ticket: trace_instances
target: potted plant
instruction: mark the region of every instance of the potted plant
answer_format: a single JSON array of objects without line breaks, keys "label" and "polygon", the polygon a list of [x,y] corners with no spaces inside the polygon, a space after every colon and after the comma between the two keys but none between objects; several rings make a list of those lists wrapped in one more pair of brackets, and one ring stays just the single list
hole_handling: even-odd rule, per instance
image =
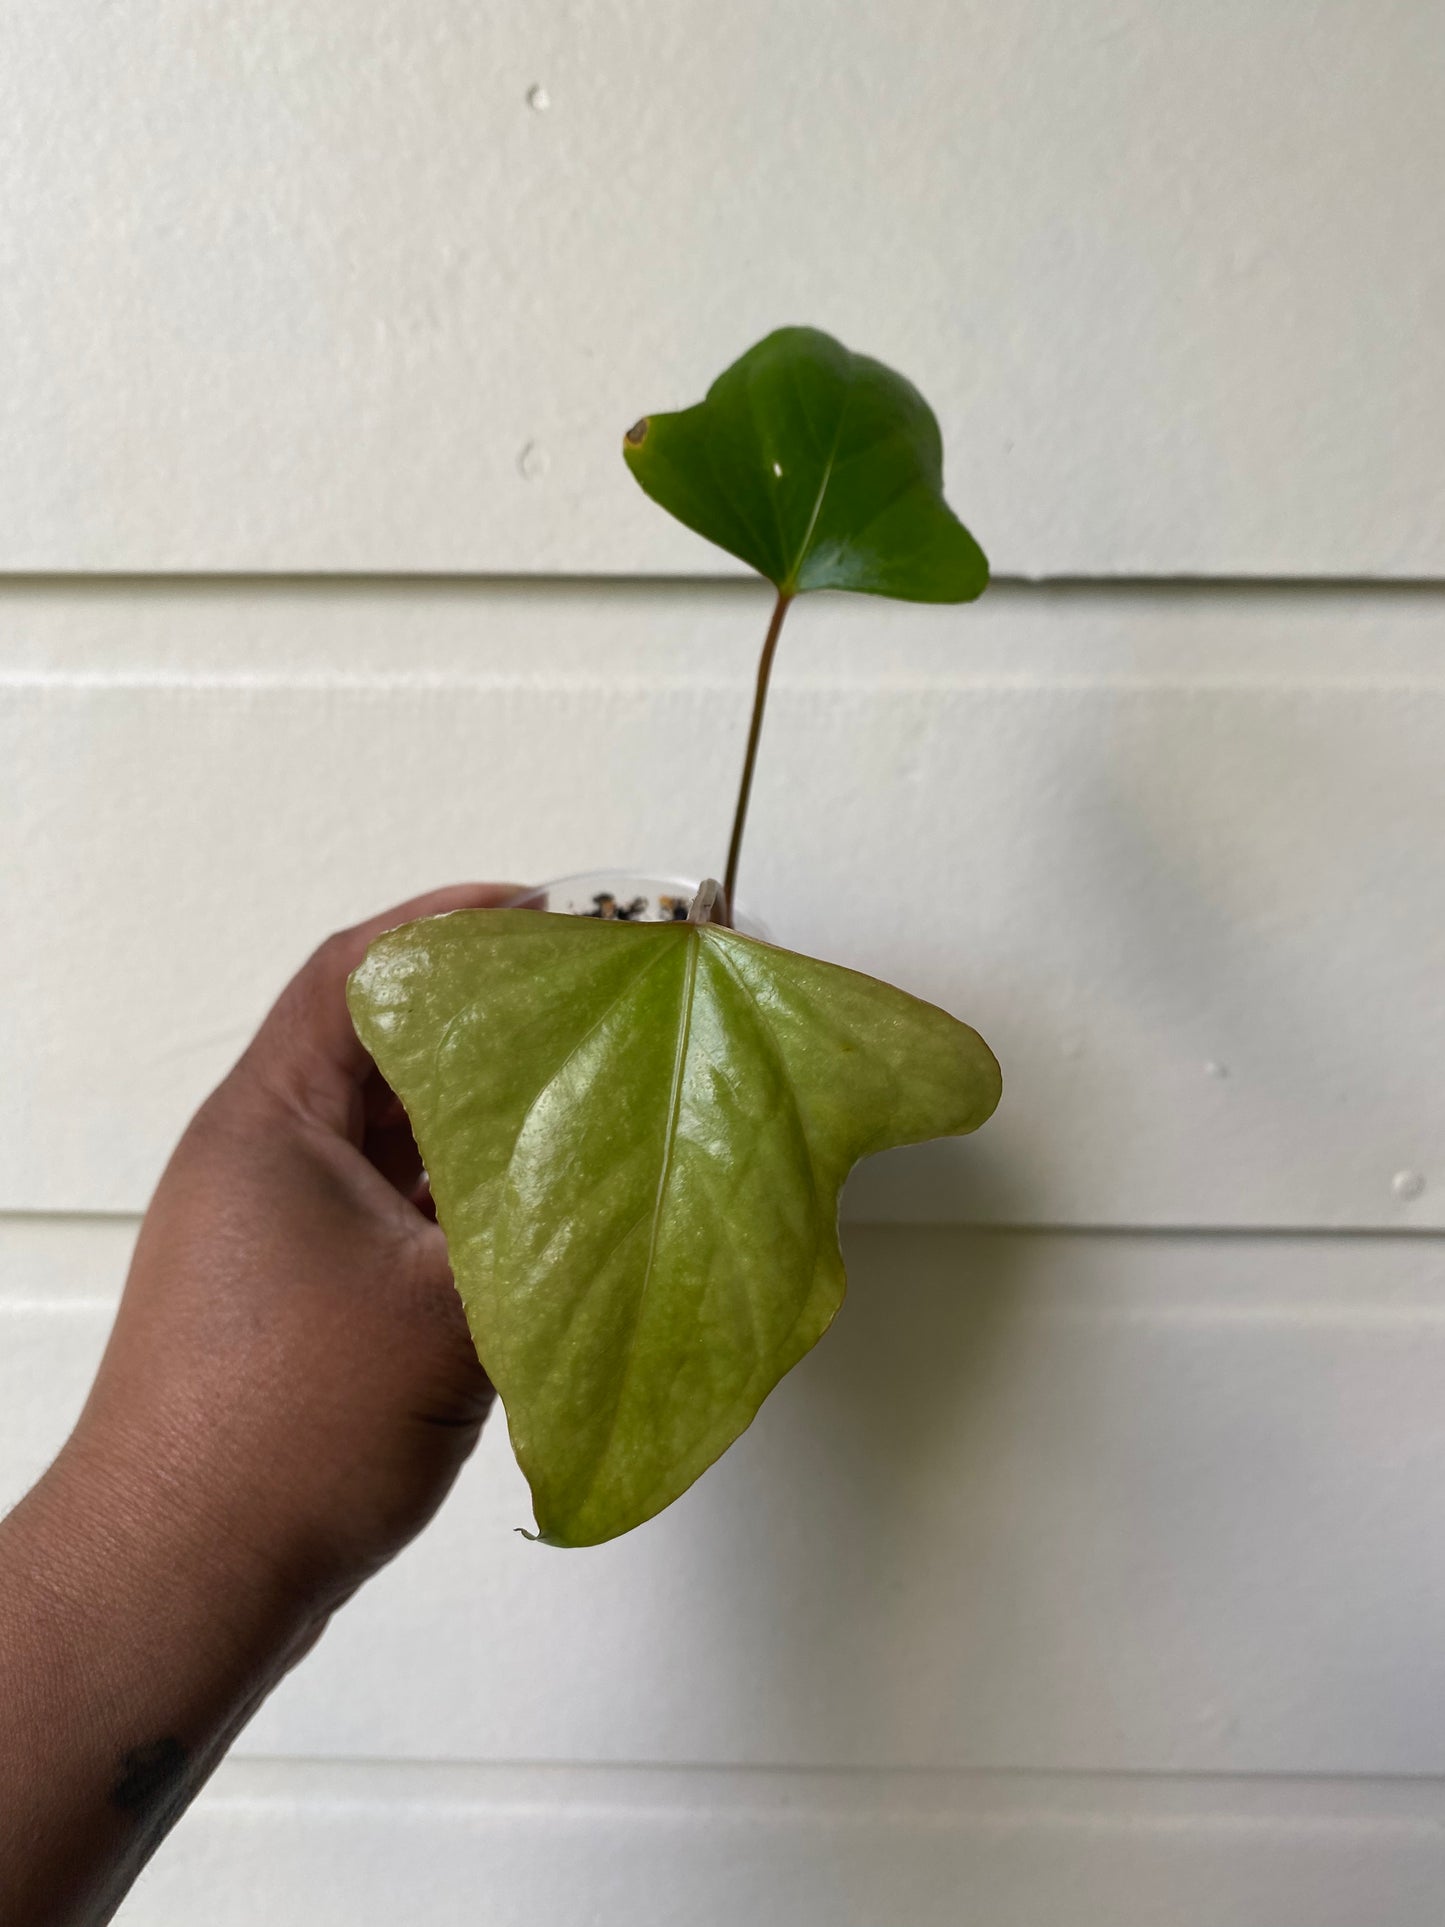
[{"label": "potted plant", "polygon": [[986,559],[943,499],[940,430],[923,397],[898,374],[813,329],[783,328],[756,345],[720,376],[697,407],[643,418],[623,438],[626,461],[646,493],[690,527],[748,563],[775,586],[724,876],[663,910],[617,896],[581,916],[471,909],[407,924],[377,939],[349,983],[355,1028],[410,1116],[478,1353],[501,1398],[543,1541],[570,1546],[600,1543],[644,1522],[680,1495],[750,1423],[765,1396],[822,1335],[842,1302],[846,1281],[837,1235],[838,1191],[857,1159],[888,1147],[977,1129],[999,1102],[999,1067],[979,1035],[951,1015],[873,978],[784,950],[732,927],[731,912],[772,664],[787,612],[797,594],[833,588],[935,603],[973,600],[987,584]]}]

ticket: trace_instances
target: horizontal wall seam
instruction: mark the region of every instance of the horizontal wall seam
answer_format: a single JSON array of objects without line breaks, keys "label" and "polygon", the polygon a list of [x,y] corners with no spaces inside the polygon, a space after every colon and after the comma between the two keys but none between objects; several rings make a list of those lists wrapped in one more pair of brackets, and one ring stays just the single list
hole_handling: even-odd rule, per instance
[{"label": "horizontal wall seam", "polygon": [[[448,570],[263,570],[245,569],[145,570],[27,569],[0,570],[0,596],[11,590],[121,587],[214,588],[356,587],[367,591],[410,586],[534,589],[551,586],[570,591],[603,592],[643,589],[674,593],[689,590],[761,592],[758,578],[741,570],[705,574],[573,573],[541,570],[527,573]],[[988,591],[1042,596],[1063,592],[1095,597],[1112,593],[1156,595],[1162,591],[1193,596],[1220,593],[1313,593],[1332,595],[1359,593],[1393,597],[1423,594],[1445,596],[1445,576],[1263,573],[1215,573],[993,575]]]},{"label": "horizontal wall seam", "polygon": [[[344,694],[413,696],[469,690],[492,695],[639,697],[674,696],[735,698],[747,680],[741,674],[730,679],[667,674],[611,676],[560,673],[552,676],[424,671],[406,674],[292,673],[216,673],[48,671],[6,672],[0,667],[0,693],[116,693],[186,694],[230,691],[239,695]],[[1243,697],[1279,693],[1435,696],[1445,694],[1445,668],[1438,675],[1331,675],[1328,670],[1243,677],[1213,674],[1057,675],[1044,671],[1005,676],[961,670],[949,675],[888,674],[873,681],[837,676],[780,675],[774,694],[774,706],[785,706],[789,696],[827,694],[878,701],[900,696],[933,697],[955,691],[981,695],[1134,694],[1157,695],[1207,693]]]},{"label": "horizontal wall seam", "polygon": [[[1279,1223],[1268,1224],[1188,1222],[1154,1223],[1048,1220],[886,1219],[862,1217],[843,1219],[843,1235],[888,1232],[905,1236],[946,1234],[969,1237],[1166,1240],[1257,1242],[1276,1241],[1318,1242],[1445,1243],[1445,1227],[1400,1225]],[[108,1224],[138,1226],[143,1215],[141,1211],[98,1209],[76,1206],[50,1209],[0,1205],[0,1234],[8,1223],[18,1226],[88,1227]]]},{"label": "horizontal wall seam", "polygon": [[934,1784],[943,1787],[1084,1787],[1139,1788],[1190,1787],[1217,1792],[1258,1789],[1433,1789],[1445,1796],[1445,1774],[1262,1770],[1224,1772],[1176,1768],[1034,1767],[1023,1765],[945,1767],[841,1763],[811,1764],[693,1760],[592,1760],[561,1758],[469,1759],[418,1756],[277,1754],[242,1753],[231,1756],[231,1768],[289,1772],[356,1774],[375,1772],[498,1779],[508,1775],[614,1778],[751,1779],[769,1783],[790,1779],[846,1784],[873,1781]]}]

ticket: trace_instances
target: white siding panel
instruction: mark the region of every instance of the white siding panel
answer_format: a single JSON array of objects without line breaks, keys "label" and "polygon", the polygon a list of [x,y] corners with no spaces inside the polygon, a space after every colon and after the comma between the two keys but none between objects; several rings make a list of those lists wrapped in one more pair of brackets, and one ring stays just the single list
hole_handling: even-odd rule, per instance
[{"label": "white siding panel", "polygon": [[434,1528],[358,1597],[271,1700],[119,1916],[125,1927],[462,1927],[1436,1927],[1445,1880],[1445,864],[1445,377],[1445,36],[1434,0],[1085,0],[522,4],[21,0],[0,18],[0,1510],[22,1494],[67,1435],[103,1347],[138,1220],[173,1139],[310,946],[330,929],[435,883],[621,865],[699,875],[720,863],[766,596],[635,490],[617,444],[638,412],[680,405],[771,326],[809,320],[907,370],[939,410],[952,497],[1008,581],[967,612],[821,597],[789,618],[741,892],[778,941],[890,977],[975,1021],[1003,1060],[1005,1104],[979,1138],[874,1160],[848,1188],[850,1303],[732,1452],[662,1518],[614,1546],[563,1554],[515,1535],[531,1514],[499,1413]]},{"label": "white siding panel", "polygon": [[[1308,1227],[1445,1226],[1445,874],[1431,847],[1445,810],[1445,712],[1440,597],[1104,596],[1015,593],[972,614],[862,611],[857,601],[801,611],[770,717],[742,892],[781,942],[885,975],[977,1023],[1004,1063],[1004,1107],[978,1139],[891,1155],[860,1172],[848,1208],[864,1220]],[[470,874],[531,879],[620,862],[697,875],[720,862],[746,711],[758,598],[388,591],[360,613],[356,595],[295,588],[274,596],[24,593],[5,601],[0,731],[10,1091],[0,1113],[0,1204],[17,1210],[140,1209],[188,1112],[232,1060],[276,989],[325,931],[434,883]]]},{"label": "white siding panel", "polygon": [[737,1927],[1165,1927],[1361,1927],[1437,1927],[1445,1869],[1445,1795],[1438,1784],[1065,1779],[1034,1777],[671,1773],[299,1766],[246,1762],[225,1767],[117,1917],[127,1927],[255,1927],[389,1927],[408,1919],[445,1927],[485,1920],[487,1927]]},{"label": "white siding panel", "polygon": [[0,1514],[9,1508],[42,1473],[67,1436],[88,1391],[130,1257],[136,1227],[128,1220],[0,1218]]},{"label": "white siding panel", "polygon": [[[579,1554],[531,1546],[511,1530],[529,1520],[525,1489],[497,1423],[435,1526],[350,1606],[244,1735],[242,1750],[266,1755],[801,1766],[1434,1775],[1445,1773],[1445,1670],[1438,1625],[1445,1570],[1445,1244],[1432,1238],[1280,1238],[966,1232],[875,1228],[850,1232],[851,1296],[834,1329],[770,1400],[746,1437],[674,1508],[623,1542]],[[0,1242],[0,1411],[0,1502],[17,1495],[67,1425],[101,1344],[129,1233],[120,1225],[5,1226]]]},{"label": "white siding panel", "polygon": [[[764,586],[742,582],[312,577],[0,578],[0,678],[111,684],[446,686],[702,689],[719,697],[720,723],[742,726],[773,596]],[[981,600],[965,607],[918,605],[844,594],[812,595],[793,606],[774,675],[778,688],[957,688],[980,684],[1215,687],[1445,685],[1445,590],[1430,584],[1058,583],[1031,585],[995,581]]]},{"label": "white siding panel", "polygon": [[1445,567],[1445,390],[1436,349],[1445,295],[1440,17],[1431,0],[1214,0],[860,5],[784,8],[759,1],[485,7],[378,0],[83,5],[10,5],[0,21],[0,422],[0,563],[12,568],[677,571],[717,565],[709,550],[646,505],[621,468],[619,434],[640,411],[690,402],[725,361],[779,322],[814,321],[906,369],[939,407],[957,500],[1007,573],[1439,574]]}]

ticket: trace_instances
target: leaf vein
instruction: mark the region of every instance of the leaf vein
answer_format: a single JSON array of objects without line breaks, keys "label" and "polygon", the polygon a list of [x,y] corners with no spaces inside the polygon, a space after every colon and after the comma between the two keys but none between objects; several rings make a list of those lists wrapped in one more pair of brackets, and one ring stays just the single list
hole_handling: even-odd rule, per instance
[{"label": "leaf vein", "polygon": [[638,990],[660,961],[669,954],[665,945],[659,944],[655,955],[645,961],[608,1003],[589,1027],[575,1042],[537,1090],[519,1124],[502,1183],[503,1193],[508,1189],[517,1157],[517,1151],[532,1116],[585,1046],[613,1016],[624,1002]]},{"label": "leaf vein", "polygon": [[644,1306],[655,1269],[658,1239],[668,1184],[674,1160],[686,1065],[690,1046],[700,938],[689,933],[687,963],[681,999],[681,1019],[675,1051],[662,1158],[653,1204],[647,1253],[633,1311],[607,1431],[597,1451],[591,1476],[573,1509],[573,1518],[582,1512],[598,1482],[619,1425],[626,1390],[635,1362]]},{"label": "leaf vein", "polygon": [[848,377],[831,445],[808,523],[797,552],[786,578],[786,584],[795,585],[799,571],[807,555],[834,469],[856,378],[856,365],[850,360]]}]

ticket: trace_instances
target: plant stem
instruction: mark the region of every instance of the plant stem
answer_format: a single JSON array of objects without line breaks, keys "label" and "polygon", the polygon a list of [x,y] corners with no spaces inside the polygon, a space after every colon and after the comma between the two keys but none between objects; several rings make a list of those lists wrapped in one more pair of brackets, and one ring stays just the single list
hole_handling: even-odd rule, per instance
[{"label": "plant stem", "polygon": [[789,593],[780,590],[767,633],[759,663],[754,703],[724,879],[725,908],[729,924],[733,922],[735,886],[773,660],[784,619],[792,598]]},{"label": "plant stem", "polygon": [[690,923],[704,924],[725,921],[723,914],[725,907],[720,901],[722,894],[721,885],[714,879],[706,879],[700,886],[691,903],[686,921]]}]

